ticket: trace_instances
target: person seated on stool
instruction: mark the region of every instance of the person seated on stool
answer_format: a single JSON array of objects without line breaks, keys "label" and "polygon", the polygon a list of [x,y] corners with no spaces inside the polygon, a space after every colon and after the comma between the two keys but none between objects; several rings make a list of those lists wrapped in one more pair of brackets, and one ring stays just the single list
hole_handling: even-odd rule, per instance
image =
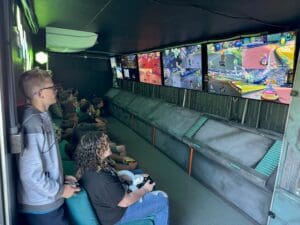
[{"label": "person seated on stool", "polygon": [[140,188],[132,192],[128,193],[123,185],[114,168],[108,163],[107,159],[111,154],[107,135],[92,132],[83,136],[80,142],[81,147],[76,149],[75,154],[75,162],[78,169],[76,175],[82,186],[86,190],[100,222],[104,225],[118,225],[135,220],[142,219],[153,216],[155,225],[168,225],[169,211],[168,200],[167,196],[164,192],[158,191],[152,192],[155,183],[148,181]]}]

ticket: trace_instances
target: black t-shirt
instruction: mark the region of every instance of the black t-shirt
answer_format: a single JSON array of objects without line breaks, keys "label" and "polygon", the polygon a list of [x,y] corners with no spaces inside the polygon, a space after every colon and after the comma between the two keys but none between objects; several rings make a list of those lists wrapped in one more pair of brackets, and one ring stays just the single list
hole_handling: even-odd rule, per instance
[{"label": "black t-shirt", "polygon": [[82,185],[86,190],[90,198],[93,207],[102,225],[112,225],[119,221],[122,217],[125,212],[126,208],[119,207],[118,204],[121,201],[125,194],[125,191],[117,175],[113,173],[109,172],[102,171],[98,172],[92,171],[87,171],[84,175],[81,180]]}]

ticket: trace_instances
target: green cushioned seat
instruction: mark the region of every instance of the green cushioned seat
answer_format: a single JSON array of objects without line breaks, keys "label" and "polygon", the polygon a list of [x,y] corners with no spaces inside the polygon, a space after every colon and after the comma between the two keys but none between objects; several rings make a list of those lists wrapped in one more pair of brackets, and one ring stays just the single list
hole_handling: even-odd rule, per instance
[{"label": "green cushioned seat", "polygon": [[68,143],[68,141],[64,140],[62,140],[59,144],[59,148],[62,160],[70,160],[69,156],[66,154],[66,146]]},{"label": "green cushioned seat", "polygon": [[139,220],[132,222],[121,224],[124,225],[154,225],[154,222],[149,218],[150,219]]},{"label": "green cushioned seat", "polygon": [[282,141],[277,140],[268,151],[267,153],[259,163],[256,167],[255,170],[260,173],[266,176],[270,176],[274,170],[278,165],[282,146]]},{"label": "green cushioned seat", "polygon": [[73,225],[100,225],[91,205],[88,199],[88,197],[86,191],[82,188],[81,187],[81,191],[74,196],[70,198],[65,200],[69,213],[70,218]]},{"label": "green cushioned seat", "polygon": [[75,162],[70,160],[69,161],[67,160],[63,161],[62,161],[64,173],[67,175],[75,175],[76,171],[76,169]]},{"label": "green cushioned seat", "polygon": [[[68,209],[70,218],[73,225],[100,225],[100,223],[97,218],[91,205],[86,192],[82,187],[80,192],[74,196],[70,198],[65,200]],[[133,222],[127,223],[122,224],[124,225],[154,225],[153,220],[152,222],[151,218],[146,218],[148,219],[138,220]]]},{"label": "green cushioned seat", "polygon": [[63,120],[61,119],[52,119],[52,121],[56,126],[61,127]]}]

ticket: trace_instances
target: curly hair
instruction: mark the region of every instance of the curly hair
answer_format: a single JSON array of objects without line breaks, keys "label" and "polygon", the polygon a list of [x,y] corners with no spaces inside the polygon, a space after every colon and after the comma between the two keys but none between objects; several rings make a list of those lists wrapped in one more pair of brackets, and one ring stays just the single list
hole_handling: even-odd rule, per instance
[{"label": "curly hair", "polygon": [[85,172],[89,170],[94,171],[106,170],[108,171],[113,170],[109,164],[107,159],[102,157],[104,153],[108,150],[109,146],[108,137],[107,135],[101,132],[89,132],[82,137],[78,146],[75,151],[74,157],[76,166],[77,168],[77,172],[76,176],[79,180],[83,176]]}]

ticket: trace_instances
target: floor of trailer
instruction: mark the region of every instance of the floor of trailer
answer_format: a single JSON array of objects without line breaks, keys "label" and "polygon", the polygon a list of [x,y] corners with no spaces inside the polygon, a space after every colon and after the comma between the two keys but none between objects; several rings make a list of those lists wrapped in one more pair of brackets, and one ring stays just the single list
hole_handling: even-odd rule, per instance
[{"label": "floor of trailer", "polygon": [[126,144],[128,153],[133,157],[138,160],[140,167],[154,179],[157,185],[157,189],[163,190],[169,195],[170,207],[170,225],[252,225],[256,224],[255,222],[230,204],[225,201],[193,178],[188,176],[186,172],[177,165],[160,151],[123,124],[114,118],[109,118],[108,127],[109,131],[119,143]]}]

